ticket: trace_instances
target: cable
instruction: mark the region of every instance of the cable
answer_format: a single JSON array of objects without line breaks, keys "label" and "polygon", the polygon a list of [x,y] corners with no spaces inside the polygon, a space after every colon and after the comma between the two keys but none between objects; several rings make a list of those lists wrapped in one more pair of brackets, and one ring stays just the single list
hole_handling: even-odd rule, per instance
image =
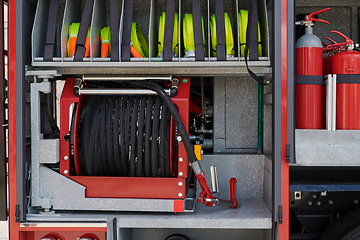
[{"label": "cable", "polygon": [[51,93],[47,94],[45,94],[46,98],[46,112],[47,118],[49,122],[50,126],[52,130],[53,135],[55,138],[60,136],[60,132],[59,128],[56,123],[55,119],[54,119],[51,107]]}]

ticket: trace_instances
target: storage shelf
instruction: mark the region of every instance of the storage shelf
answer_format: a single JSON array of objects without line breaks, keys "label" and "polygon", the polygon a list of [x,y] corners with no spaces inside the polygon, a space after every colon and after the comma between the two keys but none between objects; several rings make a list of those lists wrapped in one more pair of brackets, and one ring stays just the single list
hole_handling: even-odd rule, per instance
[{"label": "storage shelf", "polygon": [[342,166],[346,167],[353,166],[360,166],[360,131],[354,130],[339,130],[335,131],[319,130],[296,129],[295,134],[295,151],[296,163],[290,165],[294,167],[299,166]]},{"label": "storage shelf", "polygon": [[208,207],[198,204],[197,205],[193,213],[173,213],[169,214],[157,213],[128,213],[112,214],[108,213],[104,214],[82,214],[70,212],[59,214],[27,214],[27,220],[32,222],[43,221],[82,221],[105,221],[109,216],[117,218],[121,228],[196,228],[219,229],[271,229],[272,223],[271,212],[263,201],[259,199],[252,199],[250,200],[240,200],[241,207],[236,209],[232,209],[226,206],[217,205],[216,207]]},{"label": "storage shelf", "polygon": [[[44,70],[55,70],[60,74],[64,75],[69,74],[74,74],[78,75],[87,74],[113,74],[130,75],[139,74],[148,75],[153,74],[157,75],[166,74],[186,76],[215,76],[236,75],[249,74],[244,61],[224,61],[222,62],[33,62],[31,67],[38,67]],[[253,72],[260,75],[271,74],[272,70],[270,66],[270,61],[248,61],[249,66]]]}]

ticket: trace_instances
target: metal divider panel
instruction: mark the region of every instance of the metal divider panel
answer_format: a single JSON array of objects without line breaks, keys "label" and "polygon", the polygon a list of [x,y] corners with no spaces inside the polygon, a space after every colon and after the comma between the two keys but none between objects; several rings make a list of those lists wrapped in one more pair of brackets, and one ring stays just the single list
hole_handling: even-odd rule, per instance
[{"label": "metal divider panel", "polygon": [[90,39],[90,61],[93,61],[93,58],[100,58],[101,45],[100,36],[101,29],[106,26],[106,20],[108,13],[107,15],[106,8],[106,2],[108,1],[100,0],[95,0],[93,10],[91,22]]},{"label": "metal divider panel", "polygon": [[151,0],[150,12],[149,33],[149,61],[151,61],[151,58],[155,58],[157,57],[158,49],[157,44],[158,46],[158,26],[157,22],[158,18],[156,11],[157,7],[157,0]]},{"label": "metal divider panel", "polygon": [[61,54],[62,61],[65,61],[65,59],[69,59],[67,51],[67,43],[69,36],[69,28],[71,24],[75,22],[79,22],[80,24],[81,18],[81,1],[77,0],[66,0],[65,7],[63,22],[62,26],[61,43],[61,50],[62,56]]},{"label": "metal divider panel", "polygon": [[50,2],[45,0],[39,0],[37,5],[32,32],[32,42],[31,40],[32,46],[32,60],[33,62],[35,58],[39,57],[43,57],[44,53],[44,48],[46,40],[46,33],[47,27]]}]

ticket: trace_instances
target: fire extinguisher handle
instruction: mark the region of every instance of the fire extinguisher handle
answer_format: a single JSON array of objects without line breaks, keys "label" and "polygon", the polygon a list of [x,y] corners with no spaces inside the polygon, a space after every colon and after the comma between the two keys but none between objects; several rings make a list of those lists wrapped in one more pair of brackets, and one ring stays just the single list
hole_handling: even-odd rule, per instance
[{"label": "fire extinguisher handle", "polygon": [[324,49],[329,50],[333,50],[345,48],[344,47],[348,44],[345,42],[341,43],[338,43],[330,45],[329,45]]},{"label": "fire extinguisher handle", "polygon": [[329,41],[333,44],[337,44],[337,42],[332,39],[328,37],[327,37],[322,38]]},{"label": "fire extinguisher handle", "polygon": [[[330,7],[323,9],[312,13],[307,15],[305,18],[305,21],[317,21],[321,19],[319,19],[316,20],[312,17],[318,14],[322,13],[331,9]],[[324,21],[326,22],[329,24],[331,24],[327,22],[328,21]],[[320,20],[323,21],[325,20]]]},{"label": "fire extinguisher handle", "polygon": [[346,44],[354,44],[354,42],[348,37],[342,33],[338,31],[334,30],[331,30],[330,33],[335,33],[344,38]]},{"label": "fire extinguisher handle", "polygon": [[315,21],[320,22],[326,23],[329,24],[331,23],[325,20],[314,18],[310,18],[310,21],[315,22]]}]

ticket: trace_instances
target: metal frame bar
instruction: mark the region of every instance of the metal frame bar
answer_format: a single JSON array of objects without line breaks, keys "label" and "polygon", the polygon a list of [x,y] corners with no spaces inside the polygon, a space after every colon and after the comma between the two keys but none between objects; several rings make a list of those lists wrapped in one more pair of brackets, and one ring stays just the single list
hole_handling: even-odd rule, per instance
[{"label": "metal frame bar", "polygon": [[294,14],[295,10],[295,6],[294,1],[288,1],[287,10],[288,17],[287,30],[287,57],[288,55],[287,64],[287,97],[287,129],[288,127],[287,136],[287,143],[289,146],[289,157],[288,162],[292,163],[296,163],[295,154],[295,113],[294,108],[295,90],[294,79],[295,67],[294,63],[295,55],[294,51],[295,35],[295,25],[294,27],[295,18]]},{"label": "metal frame bar", "polygon": [[17,194],[17,202],[20,211],[18,221],[20,222],[25,221],[26,211],[26,195],[25,191],[26,187],[26,182],[25,175],[26,177],[25,156],[26,156],[25,149],[26,142],[25,139],[25,124],[24,126],[25,118],[25,78],[24,80],[25,72],[25,58],[24,60],[25,51],[24,40],[25,42],[23,27],[24,29],[23,17],[25,13],[24,5],[22,1],[17,1],[16,4],[16,78],[10,80],[16,81],[16,126],[16,172],[17,184],[16,188]]},{"label": "metal frame bar", "polygon": [[[6,142],[5,140],[4,113],[5,109],[4,96],[4,83],[2,80],[0,83],[1,90],[0,88],[0,126],[4,126],[0,128],[0,220],[6,220],[7,216],[7,190],[6,169],[6,165],[5,146]],[[5,77],[4,53],[4,3],[2,0],[0,3],[0,10],[1,14],[0,25],[1,23],[0,30],[0,75],[3,79]]]}]

